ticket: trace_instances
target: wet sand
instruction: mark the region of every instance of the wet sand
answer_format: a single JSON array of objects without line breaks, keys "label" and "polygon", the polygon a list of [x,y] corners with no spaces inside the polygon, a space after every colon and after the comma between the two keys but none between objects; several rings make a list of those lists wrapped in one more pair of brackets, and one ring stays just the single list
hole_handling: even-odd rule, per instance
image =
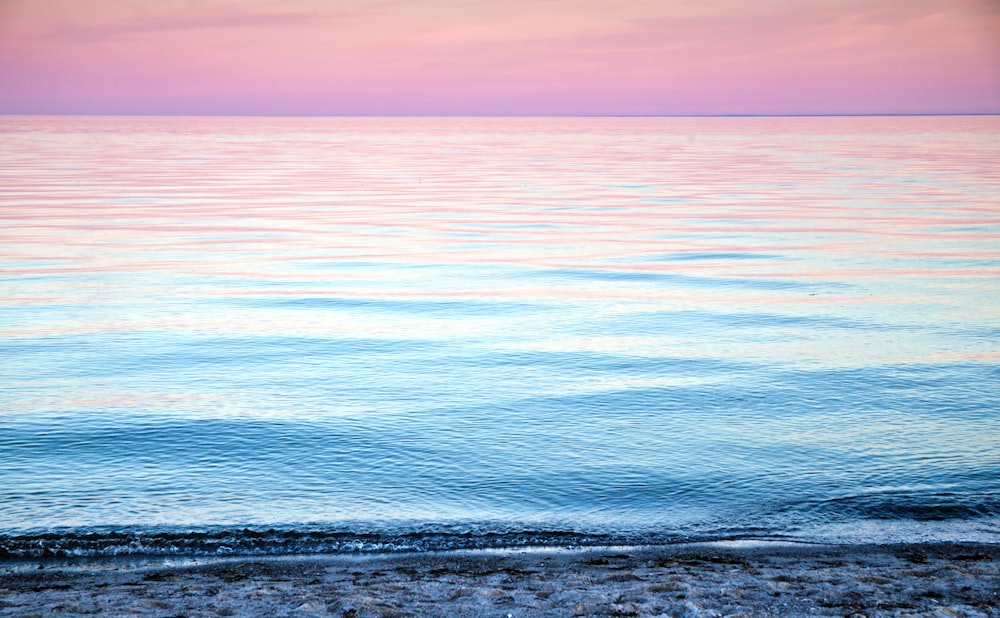
[{"label": "wet sand", "polygon": [[709,545],[607,549],[261,558],[192,561],[185,564],[107,562],[76,566],[0,563],[0,616],[69,616],[83,614],[126,616],[340,616],[345,617],[452,616],[538,617],[543,616],[664,616],[688,618],[714,616],[1000,616],[1000,546],[966,544],[840,547],[820,546],[729,546]]}]

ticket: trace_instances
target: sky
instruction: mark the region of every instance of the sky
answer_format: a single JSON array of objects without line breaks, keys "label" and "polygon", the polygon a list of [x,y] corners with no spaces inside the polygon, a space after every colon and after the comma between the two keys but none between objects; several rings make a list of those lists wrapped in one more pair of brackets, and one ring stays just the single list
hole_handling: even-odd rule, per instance
[{"label": "sky", "polygon": [[1000,0],[61,0],[0,0],[0,113],[37,114],[368,115],[594,115],[1000,113]]}]

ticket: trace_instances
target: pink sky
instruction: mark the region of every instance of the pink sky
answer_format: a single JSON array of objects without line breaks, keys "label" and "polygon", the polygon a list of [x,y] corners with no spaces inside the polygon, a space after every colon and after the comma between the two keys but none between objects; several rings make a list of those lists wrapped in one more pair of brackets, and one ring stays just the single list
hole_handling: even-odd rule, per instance
[{"label": "pink sky", "polygon": [[0,0],[0,113],[411,115],[909,113],[1000,113],[1000,0],[4,0]]}]

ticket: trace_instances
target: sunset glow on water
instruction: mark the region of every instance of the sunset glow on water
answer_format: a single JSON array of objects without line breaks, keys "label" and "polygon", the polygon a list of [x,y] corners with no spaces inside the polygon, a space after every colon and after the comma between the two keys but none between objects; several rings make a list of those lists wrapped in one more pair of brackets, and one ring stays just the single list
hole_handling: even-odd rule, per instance
[{"label": "sunset glow on water", "polygon": [[434,534],[582,535],[608,540],[754,537],[865,541],[898,538],[1000,540],[1000,190],[999,117],[627,118],[185,118],[0,117],[0,371],[5,376],[0,401],[0,534],[126,529],[182,536],[189,530],[275,529],[414,540]]}]

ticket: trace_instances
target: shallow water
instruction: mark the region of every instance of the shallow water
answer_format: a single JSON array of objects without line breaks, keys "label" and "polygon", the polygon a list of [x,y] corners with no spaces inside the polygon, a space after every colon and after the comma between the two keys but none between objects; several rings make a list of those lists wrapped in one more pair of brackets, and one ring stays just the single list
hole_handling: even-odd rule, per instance
[{"label": "shallow water", "polygon": [[0,117],[0,540],[9,554],[48,543],[72,551],[158,552],[297,551],[753,538],[850,541],[961,539],[1000,542],[1000,131],[1000,117],[798,118],[152,118]]}]

